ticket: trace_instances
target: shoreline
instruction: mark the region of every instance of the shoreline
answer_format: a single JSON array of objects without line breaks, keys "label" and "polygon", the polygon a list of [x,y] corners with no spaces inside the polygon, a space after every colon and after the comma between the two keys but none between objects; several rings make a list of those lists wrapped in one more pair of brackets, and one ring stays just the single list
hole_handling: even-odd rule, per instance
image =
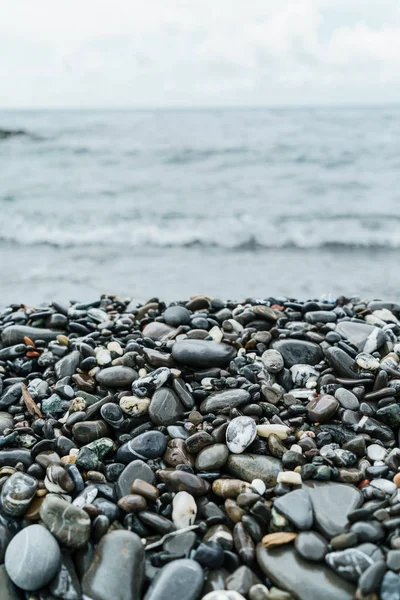
[{"label": "shoreline", "polygon": [[241,304],[200,295],[169,305],[155,297],[143,305],[106,295],[91,303],[60,303],[34,308],[17,304],[0,311],[0,587],[14,600],[22,590],[48,592],[49,597],[102,600],[162,600],[166,593],[184,600],[335,600],[400,598],[400,448],[400,303],[340,297],[327,301],[249,298]]}]

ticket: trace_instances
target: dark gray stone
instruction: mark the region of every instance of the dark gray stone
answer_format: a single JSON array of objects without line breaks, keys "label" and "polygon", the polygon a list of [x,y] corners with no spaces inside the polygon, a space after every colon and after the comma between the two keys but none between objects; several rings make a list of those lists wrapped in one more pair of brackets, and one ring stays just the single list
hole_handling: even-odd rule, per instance
[{"label": "dark gray stone", "polygon": [[294,524],[297,529],[304,530],[311,529],[313,524],[313,510],[309,494],[300,488],[299,490],[295,490],[277,498],[274,503],[274,507],[290,521]]},{"label": "dark gray stone", "polygon": [[280,588],[289,592],[298,600],[353,600],[355,590],[354,586],[337,575],[326,566],[306,561],[299,556],[291,545],[280,546],[276,548],[267,549],[260,543],[257,547],[257,562],[264,573]]},{"label": "dark gray stone", "polygon": [[303,483],[303,489],[309,494],[313,508],[315,522],[320,532],[327,537],[330,538],[342,533],[347,522],[347,514],[362,504],[362,493],[356,488],[347,484],[332,482],[319,482],[310,480]]},{"label": "dark gray stone", "polygon": [[191,312],[186,308],[182,306],[170,306],[164,311],[163,316],[166,324],[173,327],[177,327],[181,325],[185,325],[189,324],[191,317]]},{"label": "dark gray stone", "polygon": [[152,422],[157,426],[162,425],[167,426],[175,423],[183,418],[185,410],[178,397],[173,390],[165,387],[162,387],[155,391],[151,400],[149,408],[149,416]]},{"label": "dark gray stone", "polygon": [[165,600],[166,590],[170,599],[175,598],[181,600],[197,600],[200,596],[203,584],[203,570],[198,562],[190,559],[178,559],[164,566],[151,584],[143,600]]},{"label": "dark gray stone", "polygon": [[99,384],[107,387],[114,388],[129,389],[132,383],[137,379],[138,375],[137,371],[136,371],[130,367],[122,366],[113,366],[101,370],[96,375],[96,379]]},{"label": "dark gray stone", "polygon": [[43,522],[53,535],[63,544],[72,548],[78,548],[84,546],[89,541],[91,526],[91,522],[87,513],[83,510],[71,504],[59,497],[53,494],[48,494],[45,499],[40,508],[40,516]]},{"label": "dark gray stone", "polygon": [[177,362],[183,365],[199,370],[214,367],[226,367],[232,359],[236,356],[236,348],[227,344],[210,341],[191,339],[175,342],[172,348],[172,355]]},{"label": "dark gray stone", "polygon": [[76,350],[71,352],[66,356],[57,362],[54,367],[58,379],[61,379],[65,377],[71,377],[75,372],[79,364],[80,360],[80,352]]},{"label": "dark gray stone", "polygon": [[139,460],[134,460],[127,465],[118,478],[115,488],[118,499],[130,493],[131,486],[135,479],[141,479],[153,485],[156,483],[156,478],[154,473],[148,465],[143,460],[137,459]]},{"label": "dark gray stone", "polygon": [[274,457],[251,454],[240,454],[236,455],[230,455],[225,466],[226,471],[230,474],[244,481],[251,482],[257,478],[261,479],[269,487],[274,486],[278,475],[282,468],[280,460]]},{"label": "dark gray stone", "polygon": [[235,408],[250,402],[251,396],[246,390],[240,389],[230,389],[222,391],[211,393],[201,404],[200,411],[204,414],[211,412],[211,413],[228,408]]},{"label": "dark gray stone", "polygon": [[136,437],[124,444],[118,449],[116,457],[117,461],[126,464],[137,458],[143,459],[144,458],[160,458],[164,453],[167,446],[167,436],[158,431],[148,431]]},{"label": "dark gray stone", "polygon": [[95,554],[89,568],[82,578],[82,589],[84,594],[93,600],[140,600],[144,573],[144,562],[145,554],[143,545],[140,539],[135,533],[125,530],[110,532],[103,537],[96,549]]},{"label": "dark gray stone", "polygon": [[289,368],[296,364],[305,364],[314,365],[320,362],[323,358],[323,354],[320,346],[312,342],[290,339],[285,339],[273,343],[272,347],[277,350],[282,354],[286,368]]}]

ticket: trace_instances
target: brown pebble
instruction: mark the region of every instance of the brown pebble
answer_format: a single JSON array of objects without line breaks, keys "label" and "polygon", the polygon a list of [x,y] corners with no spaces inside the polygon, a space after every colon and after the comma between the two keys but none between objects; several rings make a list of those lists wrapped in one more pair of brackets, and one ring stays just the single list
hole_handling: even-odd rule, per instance
[{"label": "brown pebble", "polygon": [[393,481],[398,488],[400,488],[400,473],[398,473],[394,476]]},{"label": "brown pebble", "polygon": [[159,495],[159,491],[156,487],[145,481],[140,479],[135,479],[131,486],[130,490],[131,494],[138,494],[151,501],[151,502],[155,502]]},{"label": "brown pebble", "polygon": [[191,411],[188,418],[191,423],[195,425],[202,423],[203,419],[203,417],[200,412],[196,411]]},{"label": "brown pebble", "polygon": [[[23,517],[31,521],[35,521],[40,519],[40,509],[43,502],[45,498],[45,495],[39,496],[38,493],[36,495],[30,503],[28,508]],[[47,489],[46,492],[47,494]]]},{"label": "brown pebble", "polygon": [[129,513],[141,511],[146,509],[147,505],[146,501],[144,497],[138,494],[129,494],[122,497],[118,502],[118,506],[124,511]]},{"label": "brown pebble", "polygon": [[262,539],[262,543],[264,547],[269,548],[274,547],[280,545],[287,544],[292,542],[296,539],[297,535],[296,533],[286,532],[282,531],[282,532],[271,533],[266,535]]},{"label": "brown pebble", "polygon": [[217,479],[213,482],[212,489],[213,493],[223,498],[231,498],[235,499],[239,494],[243,493],[252,492],[253,490],[250,484],[238,479]]},{"label": "brown pebble", "polygon": [[230,519],[235,523],[236,523],[240,522],[245,512],[242,508],[240,508],[234,500],[228,498],[228,499],[225,500],[224,506],[227,514]]}]

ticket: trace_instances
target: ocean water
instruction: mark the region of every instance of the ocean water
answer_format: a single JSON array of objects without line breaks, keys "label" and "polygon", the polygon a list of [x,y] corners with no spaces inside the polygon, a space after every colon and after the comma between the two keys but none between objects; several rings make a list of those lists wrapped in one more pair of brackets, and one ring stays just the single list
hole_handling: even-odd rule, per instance
[{"label": "ocean water", "polygon": [[198,293],[239,300],[249,297],[288,296],[306,298],[343,294],[374,298],[398,299],[400,244],[400,107],[337,108],[123,111],[0,111],[0,129],[23,130],[26,134],[0,138],[0,305],[18,301],[30,304],[62,299],[90,300],[105,292],[144,301],[155,295],[169,301]]}]

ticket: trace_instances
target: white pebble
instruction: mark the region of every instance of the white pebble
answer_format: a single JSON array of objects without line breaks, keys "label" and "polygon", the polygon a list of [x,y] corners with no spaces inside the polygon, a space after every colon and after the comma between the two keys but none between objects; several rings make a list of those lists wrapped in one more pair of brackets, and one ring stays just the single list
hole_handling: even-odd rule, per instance
[{"label": "white pebble", "polygon": [[180,491],[174,497],[172,503],[172,521],[178,530],[193,525],[197,514],[197,505],[192,495],[184,491]]},{"label": "white pebble", "polygon": [[254,440],[257,434],[257,429],[255,421],[251,417],[245,416],[240,416],[233,419],[229,424],[226,431],[226,441],[228,448],[232,453],[239,454],[243,452]]},{"label": "white pebble", "polygon": [[367,449],[367,455],[370,460],[375,461],[379,461],[384,460],[385,457],[387,452],[385,448],[377,444],[371,444]]},{"label": "white pebble", "polygon": [[290,448],[291,451],[296,452],[300,454],[303,452],[301,447],[297,444],[293,444]]},{"label": "white pebble", "polygon": [[262,495],[264,494],[266,490],[266,486],[264,482],[260,479],[254,479],[251,483],[251,485],[254,491],[259,494]]},{"label": "white pebble", "polygon": [[356,358],[356,362],[359,367],[365,370],[370,371],[374,371],[380,368],[380,361],[374,357],[370,354],[363,352],[358,354]]},{"label": "white pebble", "polygon": [[107,365],[107,364],[111,363],[112,359],[109,351],[104,348],[97,348],[95,351],[95,355],[97,364],[101,366]]},{"label": "white pebble", "polygon": [[278,474],[277,478],[277,482],[280,483],[286,483],[292,485],[301,485],[302,483],[302,479],[300,473],[299,473],[292,471],[283,471]]},{"label": "white pebble", "polygon": [[113,352],[121,356],[123,355],[123,350],[118,342],[114,341],[108,343],[107,348],[110,352]]},{"label": "white pebble", "polygon": [[261,359],[264,366],[268,372],[272,373],[276,373],[282,370],[284,366],[283,356],[276,350],[272,349],[268,349],[262,354]]},{"label": "white pebble", "polygon": [[257,426],[257,433],[259,436],[268,438],[270,435],[274,434],[279,438],[283,440],[287,438],[290,433],[290,428],[284,425],[276,424],[263,424]]},{"label": "white pebble", "polygon": [[223,338],[223,333],[219,327],[215,326],[214,327],[213,326],[209,332],[209,334],[213,339],[213,340],[217,342],[221,342]]},{"label": "white pebble", "polygon": [[383,479],[375,479],[370,482],[371,486],[377,489],[382,491],[387,494],[393,494],[398,489],[396,485],[396,484],[391,481]]}]

